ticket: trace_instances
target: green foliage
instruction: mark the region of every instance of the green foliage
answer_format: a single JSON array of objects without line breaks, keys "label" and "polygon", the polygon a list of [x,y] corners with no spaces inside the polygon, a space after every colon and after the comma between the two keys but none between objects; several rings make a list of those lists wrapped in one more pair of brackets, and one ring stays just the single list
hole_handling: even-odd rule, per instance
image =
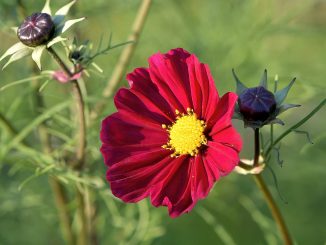
[{"label": "green foliage", "polygon": [[[193,212],[178,219],[169,219],[165,210],[152,207],[148,201],[126,205],[113,197],[105,180],[105,167],[99,152],[99,127],[101,119],[108,114],[114,112],[113,101],[109,100],[102,115],[93,122],[87,134],[87,168],[82,177],[65,166],[74,152],[77,139],[73,136],[76,130],[76,119],[71,112],[75,108],[71,99],[70,86],[57,83],[44,74],[34,73],[36,67],[28,60],[20,60],[1,73],[0,94],[0,154],[0,244],[49,244],[49,236],[53,240],[52,244],[63,244],[57,214],[47,176],[56,176],[67,189],[69,197],[77,185],[85,192],[89,190],[94,194],[91,198],[98,204],[98,228],[101,244],[241,244],[252,244],[253,237],[258,244],[281,244],[275,225],[271,221],[269,212],[251,180],[234,174],[218,183],[208,198],[198,203]],[[175,47],[182,47],[194,53],[209,65],[221,94],[234,88],[231,69],[241,72],[241,77],[248,87],[257,85],[257,76],[264,68],[268,69],[270,76],[276,73],[281,77],[279,87],[286,86],[285,82],[296,76],[297,82],[286,100],[305,105],[284,115],[285,126],[274,126],[275,139],[268,141],[266,154],[270,155],[270,166],[277,176],[280,191],[289,204],[284,204],[280,198],[278,203],[289,224],[291,233],[298,244],[321,244],[325,242],[324,230],[326,211],[324,207],[325,199],[323,182],[326,176],[324,161],[326,144],[324,130],[325,110],[320,110],[313,118],[309,111],[324,100],[325,82],[325,2],[320,0],[280,1],[233,0],[185,1],[159,0],[154,2],[134,57],[127,72],[136,67],[146,66],[149,55],[159,51],[164,52]],[[96,0],[92,1],[80,0],[71,10],[71,17],[88,16],[86,21],[67,36],[72,40],[75,35],[80,40],[100,40],[102,34],[114,33],[114,43],[122,43],[126,40],[140,1]],[[99,56],[96,64],[103,69],[103,76],[84,77],[84,83],[87,90],[87,108],[91,109],[99,99],[120,53],[121,49],[110,50],[107,56]],[[17,7],[18,1],[0,1],[0,54],[4,53],[17,40],[10,28],[19,24],[25,18]],[[43,124],[55,148],[50,154],[44,153],[36,128]],[[44,1],[21,1],[26,7],[27,14],[41,9]],[[251,156],[252,148],[249,139],[251,130],[242,130],[245,142],[243,156]],[[277,163],[277,157],[271,149],[283,138],[281,152],[284,163],[281,169]],[[314,145],[302,140],[303,135],[291,134],[299,125],[301,131],[309,131]],[[57,65],[51,62],[47,53],[42,55],[42,68],[57,69]],[[305,125],[297,124],[305,114],[310,121]],[[273,188],[273,177],[267,172],[266,177]],[[63,4],[52,1],[51,5],[56,9]],[[40,109],[39,90],[44,100]],[[77,204],[71,200],[70,209],[74,210]],[[8,126],[4,119],[11,121],[13,127]],[[263,129],[264,136],[269,134],[269,130]],[[74,214],[74,226],[79,223]],[[60,54],[64,54],[64,49],[59,49]],[[60,42],[66,39],[55,39]]]}]

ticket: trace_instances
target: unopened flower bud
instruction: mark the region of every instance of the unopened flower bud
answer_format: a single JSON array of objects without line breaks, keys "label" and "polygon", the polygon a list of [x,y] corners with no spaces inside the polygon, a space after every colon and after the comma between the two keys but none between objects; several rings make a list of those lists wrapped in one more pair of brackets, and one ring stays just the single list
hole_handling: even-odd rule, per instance
[{"label": "unopened flower bud", "polygon": [[263,122],[269,118],[273,115],[276,109],[276,103],[275,99],[274,94],[266,89],[262,86],[257,86],[259,87],[249,88],[244,90],[239,96],[238,100],[239,108],[240,112],[245,120],[249,122],[252,121],[259,121]]},{"label": "unopened flower bud", "polygon": [[26,45],[31,47],[35,47],[45,43],[51,39],[53,35],[55,30],[55,26],[50,15],[45,13],[35,13],[30,16],[26,18],[17,31],[17,35],[21,42]]}]

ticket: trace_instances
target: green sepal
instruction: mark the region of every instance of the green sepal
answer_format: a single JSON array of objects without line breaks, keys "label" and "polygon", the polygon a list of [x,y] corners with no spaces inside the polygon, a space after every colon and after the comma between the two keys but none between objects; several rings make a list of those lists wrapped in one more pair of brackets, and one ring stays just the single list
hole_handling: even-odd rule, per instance
[{"label": "green sepal", "polygon": [[41,58],[42,54],[46,47],[46,45],[40,45],[42,46],[38,46],[33,50],[32,54],[32,58],[35,62],[40,70],[41,70]]},{"label": "green sepal", "polygon": [[5,69],[9,64],[22,58],[29,55],[31,53],[31,49],[27,48],[26,49],[22,49],[13,54],[8,61],[3,67],[2,69]]},{"label": "green sepal", "polygon": [[235,73],[234,69],[232,69],[232,73],[234,78],[236,82],[236,91],[237,95],[239,95],[248,88],[239,80],[239,79]]},{"label": "green sepal", "polygon": [[281,106],[282,103],[285,99],[289,91],[294,83],[296,79],[297,78],[293,78],[291,82],[290,81],[289,85],[284,88],[283,89],[278,91],[274,94],[277,105],[277,106]]},{"label": "green sepal", "polygon": [[267,69],[265,69],[261,78],[259,85],[265,87],[263,88],[268,89],[267,80]]},{"label": "green sepal", "polygon": [[279,109],[278,114],[278,115],[288,110],[288,109],[300,107],[302,105],[296,104],[282,104]]},{"label": "green sepal", "polygon": [[72,5],[76,3],[76,0],[75,0],[71,2],[62,7],[54,14],[53,21],[56,24],[54,25],[59,25],[64,19],[67,14],[72,6]]},{"label": "green sepal", "polygon": [[23,49],[30,49],[22,43],[20,42],[17,43],[13,45],[8,49],[7,50],[1,57],[0,60],[1,61],[8,56],[12,55],[17,52]]},{"label": "green sepal", "polygon": [[64,38],[60,36],[56,36],[56,37],[52,39],[52,40],[48,42],[46,46],[48,47],[46,48],[48,48],[57,43],[62,41],[66,41],[67,39],[68,38]]},{"label": "green sepal", "polygon": [[51,12],[50,4],[50,0],[46,0],[46,2],[41,12],[42,13],[46,13],[50,15],[52,15]]},{"label": "green sepal", "polygon": [[282,119],[276,118],[268,122],[268,124],[279,124],[283,126],[286,124],[281,120]]},{"label": "green sepal", "polygon": [[55,36],[58,36],[65,32],[75,24],[79,22],[84,20],[85,18],[86,17],[81,17],[83,18],[74,19],[66,21],[65,23],[59,26],[56,30]]}]

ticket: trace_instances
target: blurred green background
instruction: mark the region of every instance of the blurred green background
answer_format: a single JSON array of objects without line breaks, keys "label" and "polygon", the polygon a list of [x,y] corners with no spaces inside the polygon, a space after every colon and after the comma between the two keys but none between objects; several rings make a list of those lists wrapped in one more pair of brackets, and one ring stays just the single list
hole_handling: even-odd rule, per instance
[{"label": "blurred green background", "polygon": [[[147,66],[147,57],[158,51],[165,52],[172,48],[182,47],[197,55],[202,62],[209,64],[220,93],[236,89],[230,69],[235,68],[242,81],[251,86],[257,84],[264,68],[267,68],[271,87],[274,75],[279,74],[280,87],[284,87],[295,76],[297,80],[286,102],[302,104],[300,108],[292,110],[281,116],[287,125],[274,127],[277,135],[308,113],[325,97],[326,55],[326,0],[275,0],[271,1],[247,0],[208,0],[204,1],[188,0],[154,0],[153,4],[128,72],[136,67]],[[94,188],[94,198],[99,203],[98,223],[101,244],[153,244],[158,245],[203,244],[282,244],[268,209],[252,178],[233,173],[216,184],[207,199],[200,201],[191,213],[176,219],[169,218],[165,208],[154,209],[146,200],[138,204],[124,204],[112,198],[106,185]],[[270,172],[265,170],[264,175],[289,227],[291,233],[297,244],[326,244],[326,163],[325,158],[326,140],[325,125],[326,113],[323,109],[301,128],[309,131],[314,144],[310,145],[303,134],[292,134],[282,142],[280,151],[284,164],[281,169],[274,156],[270,164],[277,176],[280,191],[288,203],[283,202],[278,195]],[[62,244],[57,215],[47,177],[43,175],[33,179],[19,191],[19,186],[35,172],[36,165],[18,152],[14,151],[0,160],[0,244]],[[83,39],[89,39],[97,43],[101,36],[107,37],[113,32],[113,44],[126,41],[140,2],[136,0],[78,0],[72,11],[73,16],[86,16],[87,20],[78,25],[75,29]],[[32,84],[23,84],[0,92],[0,111],[10,119],[17,130],[24,128],[36,115]],[[22,21],[17,2],[12,0],[0,0],[0,54],[17,41],[8,27],[16,26]],[[85,79],[89,96],[95,99],[99,97],[112,71],[122,49],[114,49],[109,55],[100,57],[96,63],[105,70],[102,76],[97,75]],[[88,173],[104,183],[105,179],[105,168],[98,150],[100,143],[98,137],[100,118],[88,134]],[[30,58],[11,65],[1,73],[0,87],[10,82],[31,76],[32,72]],[[70,93],[69,87],[52,81],[43,92],[46,106],[50,107],[65,100]],[[242,123],[235,122],[244,137],[244,149],[242,156],[248,158],[252,157],[252,130],[242,130]],[[26,6],[27,14],[41,10],[44,2],[40,0],[20,0]],[[102,118],[115,110],[112,101],[108,101]],[[0,145],[6,144],[9,136],[0,128]],[[43,60],[45,69],[55,68],[45,53]],[[55,10],[68,1],[51,1]],[[40,148],[33,134],[26,139]]]}]

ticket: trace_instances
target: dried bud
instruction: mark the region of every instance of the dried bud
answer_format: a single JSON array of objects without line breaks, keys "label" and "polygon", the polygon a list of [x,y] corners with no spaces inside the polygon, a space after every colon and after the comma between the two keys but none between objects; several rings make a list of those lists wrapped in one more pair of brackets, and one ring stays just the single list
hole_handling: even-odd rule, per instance
[{"label": "dried bud", "polygon": [[45,13],[35,13],[30,16],[26,18],[17,31],[17,35],[21,42],[26,45],[30,47],[35,47],[45,43],[51,39],[53,35],[55,30],[55,26],[50,15]]},{"label": "dried bud", "polygon": [[246,121],[259,121],[263,122],[273,115],[276,109],[276,102],[273,93],[261,86],[257,87],[249,88],[243,91],[240,95],[238,101],[240,111]]}]

